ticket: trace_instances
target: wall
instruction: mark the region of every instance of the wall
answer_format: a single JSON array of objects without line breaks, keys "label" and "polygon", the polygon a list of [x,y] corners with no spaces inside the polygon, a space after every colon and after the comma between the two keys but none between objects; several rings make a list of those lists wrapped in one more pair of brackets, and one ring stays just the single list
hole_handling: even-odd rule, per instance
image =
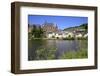
[{"label": "wall", "polygon": [[[10,37],[11,35],[11,17],[10,12],[11,14],[10,10],[11,12],[10,7],[11,9],[10,4],[12,2],[16,0],[14,0],[0,0],[0,76],[15,76],[17,75],[15,75],[11,73],[10,72],[10,65],[11,55],[10,57],[11,53],[11,47],[10,49],[11,45],[10,45],[11,43]],[[99,73],[100,75],[100,58],[98,63],[99,65],[99,66],[98,70],[89,70],[73,71],[58,72],[46,73],[30,74],[23,74],[17,76],[22,76],[24,76],[22,75],[27,76],[100,76]],[[72,4],[77,5],[98,6],[99,8],[97,9],[99,9],[99,13],[98,17],[99,17],[98,19],[100,20],[100,6],[99,6],[100,2],[99,0],[17,0],[18,1],[25,1],[34,2],[49,3],[65,4]],[[97,46],[100,46],[100,34],[98,37],[99,40],[98,41],[99,45]],[[99,47],[98,49],[99,59],[100,57],[100,53],[99,49],[100,51]],[[98,30],[98,33],[100,33],[100,30]],[[100,22],[97,23],[100,24]],[[97,27],[100,28],[100,26]]]}]

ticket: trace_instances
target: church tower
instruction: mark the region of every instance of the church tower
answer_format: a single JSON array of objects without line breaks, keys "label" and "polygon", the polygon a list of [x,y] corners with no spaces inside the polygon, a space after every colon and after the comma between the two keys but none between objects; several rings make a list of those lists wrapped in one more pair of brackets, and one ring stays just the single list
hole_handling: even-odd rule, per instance
[{"label": "church tower", "polygon": [[56,23],[55,29],[56,27],[56,31],[58,31],[58,27]]}]

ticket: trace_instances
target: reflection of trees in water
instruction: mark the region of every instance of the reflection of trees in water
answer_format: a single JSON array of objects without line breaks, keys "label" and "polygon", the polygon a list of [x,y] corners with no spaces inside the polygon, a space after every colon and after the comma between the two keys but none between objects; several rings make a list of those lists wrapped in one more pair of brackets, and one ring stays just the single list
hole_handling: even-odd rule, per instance
[{"label": "reflection of trees in water", "polygon": [[43,60],[51,59],[55,59],[55,54],[57,50],[56,46],[54,45],[56,45],[55,40],[53,40],[55,41],[51,40],[47,41],[49,40],[44,40],[43,45],[37,48],[36,53],[36,58],[37,60],[41,60],[45,59]]},{"label": "reflection of trees in water", "polygon": [[28,49],[28,57],[29,55],[28,60],[40,60],[55,59],[60,59],[60,57],[63,53],[71,51],[79,51],[85,49],[87,52],[87,42],[88,44],[87,40],[39,40],[35,39],[37,40],[30,40],[28,46],[29,44]]},{"label": "reflection of trees in water", "polygon": [[86,40],[79,40],[79,48],[80,50],[85,48],[88,49],[88,41]]},{"label": "reflection of trees in water", "polygon": [[75,59],[79,58],[77,59],[82,58],[88,58],[88,41],[86,40],[75,40],[72,42],[70,43],[75,45],[71,46],[73,47],[73,50],[66,51],[58,58],[63,59]]},{"label": "reflection of trees in water", "polygon": [[85,48],[86,50],[88,47],[88,41],[86,40],[75,40],[71,43],[75,45],[72,45],[73,50],[76,51],[80,51],[80,50]]},{"label": "reflection of trees in water", "polygon": [[[71,43],[72,46],[70,46],[74,49],[72,50],[75,51],[79,50],[79,44],[77,40],[72,41],[72,45]],[[73,46],[73,44],[74,44],[74,45]]]},{"label": "reflection of trees in water", "polygon": [[36,60],[44,60],[51,59],[55,59],[55,56],[56,48],[47,48],[41,47],[37,49],[36,52]]},{"label": "reflection of trees in water", "polygon": [[47,41],[49,40],[30,40],[29,42],[28,51],[29,49],[28,54],[28,59],[31,60],[42,60],[51,59],[55,59],[55,53],[57,49],[55,45],[56,45],[54,41],[51,40]]},{"label": "reflection of trees in water", "polygon": [[36,59],[36,52],[37,48],[38,48],[44,44],[46,42],[40,39],[37,40],[29,40],[28,45],[28,58],[29,60],[33,60]]}]

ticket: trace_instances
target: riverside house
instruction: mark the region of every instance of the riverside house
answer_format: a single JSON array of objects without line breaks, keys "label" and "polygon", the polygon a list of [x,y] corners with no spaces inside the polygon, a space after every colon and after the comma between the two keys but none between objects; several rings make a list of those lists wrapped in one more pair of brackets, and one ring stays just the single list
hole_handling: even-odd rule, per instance
[{"label": "riverside house", "polygon": [[61,32],[49,32],[47,36],[47,38],[59,38],[60,39],[70,37],[74,37],[74,34],[71,32],[63,31],[59,31]]},{"label": "riverside house", "polygon": [[58,32],[48,32],[47,37],[47,38],[51,39],[52,38],[60,39],[65,38],[70,38],[68,37],[73,38],[84,38],[88,37],[88,34],[87,33],[85,34],[81,32],[76,33],[74,30],[74,32],[64,31],[60,31]]},{"label": "riverside house", "polygon": [[[38,24],[28,25],[28,30],[29,34],[32,30],[32,29],[36,28],[36,29],[40,28],[43,29],[44,33],[45,34],[43,34],[45,38],[52,39],[57,39],[70,38],[87,38],[88,36],[88,35],[85,31],[84,33],[85,29],[77,29],[69,31],[65,30],[62,30],[58,29],[58,28],[57,24],[51,23],[49,23],[45,21],[42,25]],[[33,35],[32,37],[34,37]]]}]

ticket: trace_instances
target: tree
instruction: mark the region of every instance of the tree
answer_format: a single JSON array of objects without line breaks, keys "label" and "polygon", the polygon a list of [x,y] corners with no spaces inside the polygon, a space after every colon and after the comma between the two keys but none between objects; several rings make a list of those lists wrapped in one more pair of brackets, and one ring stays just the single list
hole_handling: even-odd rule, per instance
[{"label": "tree", "polygon": [[35,38],[42,38],[43,34],[43,29],[40,27],[42,26],[36,27],[36,25],[33,25],[33,28],[31,34],[32,32],[32,36],[33,34]]}]

